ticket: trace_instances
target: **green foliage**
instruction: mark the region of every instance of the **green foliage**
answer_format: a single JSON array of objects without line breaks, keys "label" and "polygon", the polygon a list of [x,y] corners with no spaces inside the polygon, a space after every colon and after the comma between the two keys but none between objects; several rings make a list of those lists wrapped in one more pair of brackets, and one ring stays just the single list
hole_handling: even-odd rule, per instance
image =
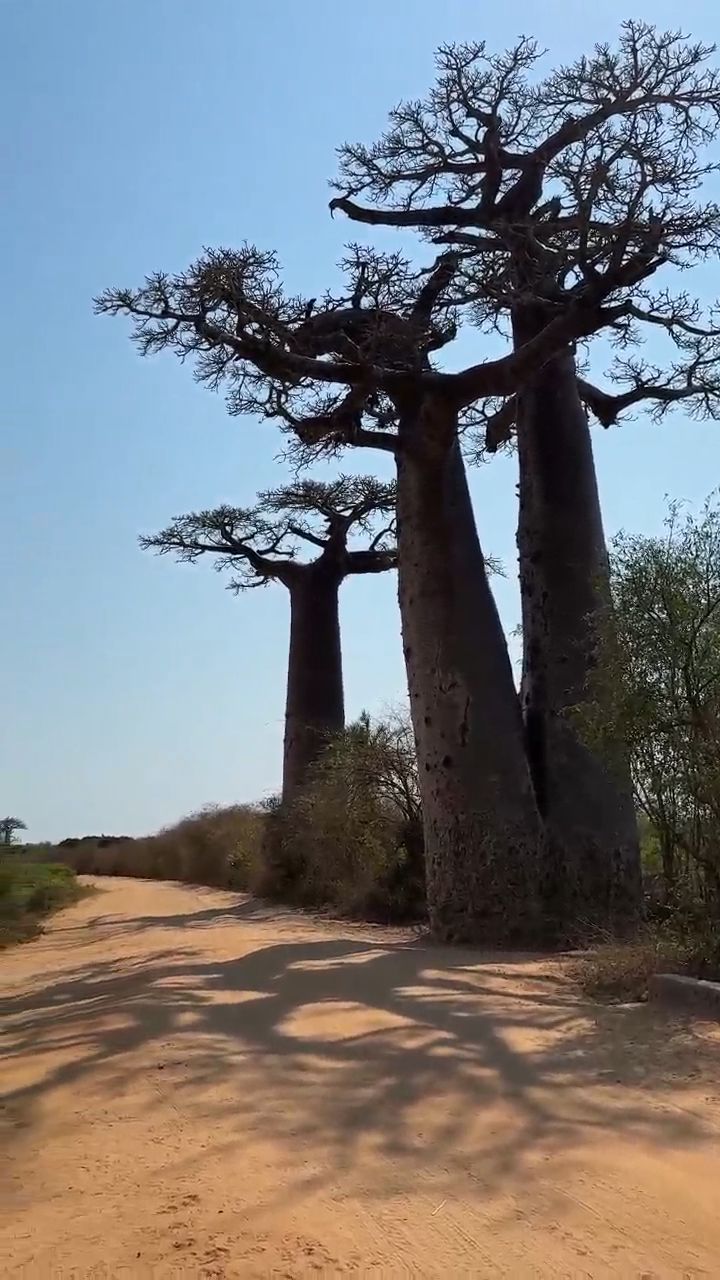
[{"label": "green foliage", "polygon": [[79,898],[81,891],[75,873],[63,864],[28,862],[21,855],[0,856],[0,946],[32,936],[37,932],[39,918]]},{"label": "green foliage", "polygon": [[289,899],[304,905],[325,906],[344,914],[387,920],[416,919],[423,915],[425,895],[422,826],[412,734],[406,718],[398,715],[373,725],[365,714],[330,745],[315,768],[312,779],[288,810],[279,807],[271,815],[259,886],[266,895]]},{"label": "green foliage", "polygon": [[586,730],[595,741],[616,736],[627,743],[637,806],[646,819],[644,849],[647,866],[655,866],[668,902],[702,899],[716,912],[720,911],[720,505],[711,496],[698,516],[684,515],[677,503],[670,506],[664,537],[619,536],[612,545],[611,562],[614,617],[594,679],[594,702],[587,714]]},{"label": "green foliage", "polygon": [[670,504],[664,537],[619,535],[611,549],[613,612],[593,680],[593,696],[583,727],[594,742],[618,735],[627,744],[640,827],[648,923],[641,937],[631,945],[601,945],[581,967],[581,982],[587,993],[605,998],[643,998],[649,975],[661,969],[720,979],[720,507],[716,494],[710,497],[698,515],[684,513],[678,503]]}]

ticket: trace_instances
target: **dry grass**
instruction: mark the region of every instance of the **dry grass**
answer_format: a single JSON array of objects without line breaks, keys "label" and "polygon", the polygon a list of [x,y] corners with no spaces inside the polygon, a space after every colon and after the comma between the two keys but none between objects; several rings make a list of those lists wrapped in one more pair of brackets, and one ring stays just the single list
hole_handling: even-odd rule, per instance
[{"label": "dry grass", "polygon": [[653,974],[663,972],[685,974],[720,981],[720,928],[711,919],[697,920],[674,916],[661,923],[649,925],[634,939],[628,942],[606,941],[597,946],[576,964],[574,975],[584,994],[603,1002],[620,1002],[639,1001],[647,998],[649,981]]},{"label": "dry grass", "polygon": [[363,790],[353,797],[333,780],[322,779],[289,813],[247,805],[205,809],[150,837],[137,839],[84,839],[53,852],[79,874],[174,880],[253,893],[305,907],[324,907],[339,915],[386,921],[416,920],[424,913],[424,885],[421,848],[416,848],[397,813],[391,813]]},{"label": "dry grass", "polygon": [[663,966],[657,947],[651,939],[640,939],[630,943],[605,943],[595,948],[575,965],[573,975],[584,993],[593,999],[606,1003],[640,1001],[647,998],[649,980],[652,974],[658,972]]}]

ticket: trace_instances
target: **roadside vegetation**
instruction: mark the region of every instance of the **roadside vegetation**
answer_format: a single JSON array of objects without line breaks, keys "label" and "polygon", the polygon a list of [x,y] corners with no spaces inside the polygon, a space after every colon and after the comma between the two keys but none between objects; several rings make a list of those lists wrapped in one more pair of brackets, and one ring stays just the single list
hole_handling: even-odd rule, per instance
[{"label": "roadside vegetation", "polygon": [[669,971],[720,980],[720,498],[713,493],[698,514],[683,510],[681,503],[670,503],[663,535],[656,537],[620,535],[611,547],[611,579],[615,637],[594,677],[596,696],[585,719],[585,732],[600,749],[609,739],[626,743],[639,822],[644,878],[644,924],[630,944],[604,940],[581,967],[580,978],[588,994],[620,999],[643,998],[652,972]]},{"label": "roadside vegetation", "polygon": [[59,863],[35,862],[27,860],[21,847],[16,846],[11,853],[4,851],[0,856],[0,948],[36,936],[43,920],[48,914],[75,901],[86,892],[78,882],[76,874],[69,866]]},{"label": "roadside vegetation", "polygon": [[209,807],[152,836],[142,839],[99,837],[65,840],[55,849],[54,854],[79,874],[136,876],[153,879],[171,879],[254,893],[300,906],[327,909],[336,914],[388,921],[412,921],[425,917],[424,850],[416,764],[411,727],[405,715],[397,714],[373,723],[366,714],[332,739],[310,772],[305,785],[289,805],[274,798],[256,806]]},{"label": "roadside vegetation", "polygon": [[[654,538],[620,534],[611,546],[612,634],[607,634],[577,726],[583,738],[610,758],[613,743],[625,742],[639,827],[644,886],[642,921],[623,940],[581,921],[578,943],[589,950],[576,967],[578,982],[591,998],[625,1001],[645,998],[651,973],[665,970],[720,980],[720,502],[712,495],[698,514],[670,504],[664,534]],[[54,853],[78,872],[181,880],[255,892],[264,897],[345,915],[390,921],[426,920],[422,809],[412,728],[407,714],[398,713],[373,721],[366,715],[332,738],[290,805],[275,799],[262,805],[207,809],[145,840],[102,838],[65,841]]]}]

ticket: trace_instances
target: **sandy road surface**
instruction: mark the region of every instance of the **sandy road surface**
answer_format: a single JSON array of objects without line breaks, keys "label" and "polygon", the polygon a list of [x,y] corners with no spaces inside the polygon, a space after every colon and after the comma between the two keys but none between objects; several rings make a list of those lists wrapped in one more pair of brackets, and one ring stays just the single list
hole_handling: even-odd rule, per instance
[{"label": "sandy road surface", "polygon": [[100,880],[98,893],[55,918],[43,939],[0,955],[3,1018],[0,1275],[30,1277],[234,1277],[334,1275],[461,1277],[720,1276],[720,1039],[711,1026],[668,1021],[647,1009],[602,1010],[577,1002],[560,965],[431,948],[402,933],[317,922],[258,906],[236,895],[180,885]]}]

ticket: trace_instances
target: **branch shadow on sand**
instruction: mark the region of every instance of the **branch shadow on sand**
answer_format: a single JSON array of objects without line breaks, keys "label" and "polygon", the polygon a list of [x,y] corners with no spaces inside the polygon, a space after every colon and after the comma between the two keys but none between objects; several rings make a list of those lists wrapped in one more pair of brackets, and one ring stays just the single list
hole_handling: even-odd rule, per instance
[{"label": "branch shadow on sand", "polygon": [[[650,1009],[610,1009],[581,1004],[562,974],[528,968],[524,958],[494,957],[407,942],[369,941],[351,936],[272,941],[272,909],[261,908],[262,921],[239,958],[206,958],[200,951],[172,949],[91,961],[57,977],[47,976],[31,995],[17,995],[0,1002],[5,1034],[4,1061],[32,1054],[35,1075],[8,1092],[5,1109],[13,1127],[31,1128],[36,1106],[57,1089],[142,1092],[150,1073],[161,1071],[152,1083],[179,1108],[203,1116],[217,1148],[259,1133],[289,1143],[312,1136],[328,1184],[348,1171],[368,1148],[409,1169],[420,1162],[444,1170],[448,1182],[469,1172],[490,1189],[521,1168],[529,1179],[535,1162],[610,1132],[672,1149],[718,1138],[708,1116],[682,1105],[683,1091],[717,1068],[712,1046],[689,1027],[669,1022]],[[132,931],[171,928],[189,929],[193,912],[132,921]],[[211,909],[199,906],[195,926],[212,927]],[[241,904],[236,924],[259,909]],[[227,908],[215,908],[217,925],[229,914]]]}]

